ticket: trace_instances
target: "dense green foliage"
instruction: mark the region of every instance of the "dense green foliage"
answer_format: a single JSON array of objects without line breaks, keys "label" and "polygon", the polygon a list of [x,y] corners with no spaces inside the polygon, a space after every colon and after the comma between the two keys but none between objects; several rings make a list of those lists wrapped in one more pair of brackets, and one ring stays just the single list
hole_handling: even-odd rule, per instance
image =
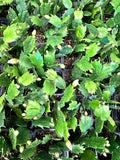
[{"label": "dense green foliage", "polygon": [[[0,86],[5,88],[5,92],[0,98],[0,125],[1,129],[0,140],[0,147],[1,157],[9,157],[10,160],[16,159],[46,160],[53,159],[71,160],[75,157],[82,160],[97,160],[100,155],[106,156],[109,152],[113,160],[120,160],[120,142],[118,130],[119,127],[113,113],[118,111],[120,102],[113,98],[115,93],[120,94],[120,57],[119,53],[120,45],[120,0],[80,0],[26,0],[0,0],[0,8],[1,18],[7,7],[7,13],[6,17],[10,25],[0,22],[0,64],[2,64],[4,72],[0,73]],[[69,82],[57,71],[60,70],[64,72],[66,66],[58,61],[62,56],[66,59],[72,59],[71,66],[71,74]],[[37,139],[31,139],[29,123],[32,123],[33,129],[38,128],[43,129],[43,135],[35,138]],[[69,158],[62,155],[62,151],[69,151],[71,157]],[[7,135],[2,131],[3,127],[9,129],[9,133]],[[64,89],[64,93],[58,96],[58,93]],[[49,130],[48,134],[44,129]]]}]

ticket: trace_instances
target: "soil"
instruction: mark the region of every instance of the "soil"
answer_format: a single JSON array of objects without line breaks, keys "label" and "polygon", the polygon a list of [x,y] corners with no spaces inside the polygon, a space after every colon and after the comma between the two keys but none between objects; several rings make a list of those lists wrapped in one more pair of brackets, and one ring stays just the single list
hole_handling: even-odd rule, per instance
[{"label": "soil", "polygon": [[71,34],[69,34],[66,38],[65,36],[64,43],[63,42],[62,46],[68,45],[72,46],[73,49],[74,45],[73,38]]},{"label": "soil", "polygon": [[29,37],[31,35],[32,35],[33,30],[36,30],[36,33],[35,38],[37,43],[46,43],[46,39],[44,34],[43,31],[41,31],[40,27],[33,27],[35,28],[30,28],[28,32]]},{"label": "soil", "polygon": [[65,68],[68,69],[72,69],[73,67],[73,63],[75,62],[76,58],[74,57],[65,57],[64,62]]},{"label": "soil", "polygon": [[55,64],[60,64],[61,63],[61,59],[60,58],[56,58],[55,60]]},{"label": "soil", "polygon": [[81,91],[76,87],[75,88],[75,94],[80,95],[81,95]]},{"label": "soil", "polygon": [[8,14],[9,6],[10,5],[5,5],[4,8],[0,14],[1,17],[5,17],[5,19]]},{"label": "soil", "polygon": [[102,155],[100,156],[99,154],[98,159],[99,160],[111,160],[112,159],[111,154],[107,154],[107,157],[106,157]]},{"label": "soil", "polygon": [[38,26],[36,29],[36,36],[35,36],[37,44],[38,43],[46,43],[46,41],[44,33],[42,31],[41,32],[39,27]]},{"label": "soil", "polygon": [[71,78],[71,72],[65,72],[64,74],[65,80],[67,87],[69,85],[71,81],[70,76]]},{"label": "soil", "polygon": [[1,37],[3,37],[3,33],[1,31],[0,36]]}]

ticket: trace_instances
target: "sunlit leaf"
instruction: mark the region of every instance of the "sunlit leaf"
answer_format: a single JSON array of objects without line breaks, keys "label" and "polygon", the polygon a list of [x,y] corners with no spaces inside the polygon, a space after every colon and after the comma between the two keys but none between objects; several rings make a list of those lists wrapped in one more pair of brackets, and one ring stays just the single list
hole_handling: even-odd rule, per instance
[{"label": "sunlit leaf", "polygon": [[86,132],[91,126],[92,121],[92,117],[88,116],[86,116],[82,115],[81,118],[80,122],[79,123],[81,132],[86,133]]},{"label": "sunlit leaf", "polygon": [[8,98],[13,99],[18,95],[20,91],[19,92],[14,83],[14,79],[11,84],[9,86],[7,92]]},{"label": "sunlit leaf", "polygon": [[24,73],[20,78],[19,76],[18,82],[24,85],[24,86],[28,86],[30,84],[34,82],[35,76],[33,75],[28,72]]}]

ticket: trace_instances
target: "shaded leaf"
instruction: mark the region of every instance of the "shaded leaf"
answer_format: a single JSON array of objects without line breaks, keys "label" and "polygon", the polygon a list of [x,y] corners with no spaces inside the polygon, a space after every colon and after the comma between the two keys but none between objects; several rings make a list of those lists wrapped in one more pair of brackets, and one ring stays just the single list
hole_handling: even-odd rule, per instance
[{"label": "shaded leaf", "polygon": [[101,133],[102,129],[103,129],[104,121],[103,121],[98,117],[96,117],[95,120],[95,130],[97,133]]},{"label": "shaded leaf", "polygon": [[27,148],[19,155],[20,157],[21,158],[25,160],[27,160],[27,159],[32,157],[36,151],[36,147],[32,147],[34,148]]},{"label": "shaded leaf", "polygon": [[97,160],[96,155],[93,151],[89,150],[85,150],[85,151],[81,156],[81,160],[88,160],[86,159],[93,160]]},{"label": "shaded leaf", "polygon": [[33,120],[32,122],[35,127],[39,127],[42,128],[47,127],[45,128],[50,128],[53,123],[54,126],[53,122],[53,118],[49,117],[42,116],[41,118],[37,120]]},{"label": "shaded leaf", "polygon": [[0,98],[0,112],[3,110],[5,102],[5,94],[3,94]]},{"label": "shaded leaf", "polygon": [[0,111],[0,127],[5,127],[4,123],[5,117],[5,111],[4,109],[1,113]]},{"label": "shaded leaf", "polygon": [[17,129],[19,133],[17,137],[17,145],[20,144],[26,144],[27,142],[30,138],[30,131],[28,129],[21,126],[17,128]]},{"label": "shaded leaf", "polygon": [[91,138],[86,138],[82,141],[84,141],[86,146],[91,148],[98,149],[105,149],[105,143],[106,139],[102,137],[89,137]]},{"label": "shaded leaf", "polygon": [[11,142],[13,150],[14,149],[16,149],[17,141],[17,137],[19,133],[18,131],[13,129],[14,128],[10,128],[9,131],[9,135]]},{"label": "shaded leaf", "polygon": [[73,145],[72,146],[72,152],[76,154],[83,153],[84,148],[82,148],[84,147],[79,144],[75,144]]},{"label": "shaded leaf", "polygon": [[0,136],[0,150],[2,155],[3,155],[7,154],[9,150],[10,150],[6,140],[3,136]]},{"label": "shaded leaf", "polygon": [[120,160],[120,147],[118,148],[114,150],[113,149],[112,160]]}]

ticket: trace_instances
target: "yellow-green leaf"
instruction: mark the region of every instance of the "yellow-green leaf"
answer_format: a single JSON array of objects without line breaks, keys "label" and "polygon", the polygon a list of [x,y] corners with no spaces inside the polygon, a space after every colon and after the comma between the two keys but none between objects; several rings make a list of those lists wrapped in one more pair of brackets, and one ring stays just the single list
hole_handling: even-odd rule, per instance
[{"label": "yellow-green leaf", "polygon": [[24,86],[28,86],[30,84],[34,82],[35,76],[33,75],[28,72],[24,73],[20,78],[19,76],[18,82],[24,85]]},{"label": "yellow-green leaf", "polygon": [[19,92],[14,83],[14,79],[9,86],[7,92],[8,97],[9,99],[13,99],[18,95],[20,91]]}]

